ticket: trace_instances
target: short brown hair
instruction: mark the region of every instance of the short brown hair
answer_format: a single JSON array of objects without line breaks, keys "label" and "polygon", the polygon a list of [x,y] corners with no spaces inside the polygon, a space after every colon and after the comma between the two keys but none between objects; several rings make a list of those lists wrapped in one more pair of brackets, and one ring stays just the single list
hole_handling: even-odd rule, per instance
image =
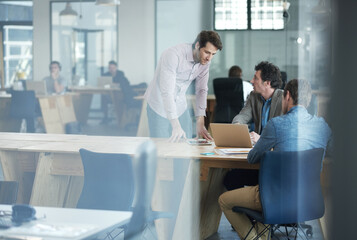
[{"label": "short brown hair", "polygon": [[222,50],[223,47],[222,44],[220,37],[217,32],[211,31],[201,31],[196,38],[192,46],[192,48],[194,48],[196,43],[198,42],[201,48],[206,46],[207,42],[209,42],[214,45],[217,49]]},{"label": "short brown hair", "polygon": [[308,107],[310,103],[311,99],[311,87],[310,83],[306,80],[300,79],[291,79],[286,85],[284,89],[284,98],[286,95],[288,90],[290,92],[290,96],[292,97],[294,106],[299,104]]},{"label": "short brown hair", "polygon": [[236,65],[232,66],[229,70],[229,77],[234,77],[241,78],[242,76],[242,70],[239,66]]}]

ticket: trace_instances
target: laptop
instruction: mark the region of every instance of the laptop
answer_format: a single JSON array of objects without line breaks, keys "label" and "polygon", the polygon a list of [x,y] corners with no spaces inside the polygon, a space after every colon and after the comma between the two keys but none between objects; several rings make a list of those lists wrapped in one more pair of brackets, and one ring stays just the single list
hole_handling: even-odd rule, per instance
[{"label": "laptop", "polygon": [[26,90],[32,90],[34,91],[36,95],[47,95],[46,81],[26,81]]},{"label": "laptop", "polygon": [[218,147],[231,147],[248,148],[252,148],[252,145],[249,133],[248,126],[245,124],[229,124],[215,123],[211,123],[210,125],[215,144]]},{"label": "laptop", "polygon": [[105,88],[103,87],[108,87],[108,86],[110,87],[112,85],[113,81],[111,76],[101,76],[97,78],[97,86],[100,87]]}]

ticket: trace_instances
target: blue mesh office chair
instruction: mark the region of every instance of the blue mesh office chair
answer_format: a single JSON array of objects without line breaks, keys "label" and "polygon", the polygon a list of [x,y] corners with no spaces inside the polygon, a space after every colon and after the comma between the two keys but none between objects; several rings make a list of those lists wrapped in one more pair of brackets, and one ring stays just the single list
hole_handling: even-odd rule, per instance
[{"label": "blue mesh office chair", "polygon": [[[126,154],[100,153],[89,151],[85,149],[80,149],[79,151],[81,156],[84,170],[84,185],[79,200],[77,204],[77,208],[88,209],[113,210],[124,211],[131,211],[133,202],[135,189],[134,184],[134,176],[132,162],[132,158]],[[126,225],[106,233],[105,239],[114,239],[124,231],[126,230]]]},{"label": "blue mesh office chair", "polygon": [[[260,222],[266,224],[266,228],[257,236],[256,240],[267,231],[278,230],[273,226],[290,224],[295,227],[295,240],[299,231],[297,230],[301,228],[299,223],[320,218],[324,215],[324,202],[321,189],[320,178],[321,165],[324,153],[324,149],[321,148],[304,151],[292,152],[283,152],[273,151],[265,153],[261,162],[259,181],[260,196],[263,212],[260,212],[237,206],[231,209],[236,212],[245,213],[252,221],[253,225],[252,230],[256,222]],[[308,239],[304,231],[302,231],[304,237]]]},{"label": "blue mesh office chair", "polygon": [[80,149],[79,151],[81,156],[84,169],[84,186],[79,200],[77,204],[77,208],[109,210],[128,211],[130,210],[133,202],[135,188],[134,187],[134,176],[131,157],[126,154],[98,153],[89,151],[85,149]]},{"label": "blue mesh office chair", "polygon": [[17,199],[18,191],[18,185],[19,185],[17,181],[0,181],[0,204],[15,204]]},{"label": "blue mesh office chair", "polygon": [[216,99],[216,105],[214,111],[214,118],[213,122],[218,123],[231,123],[234,117],[240,112],[244,105],[242,80],[239,78],[218,78],[213,80],[213,84],[214,92]]}]

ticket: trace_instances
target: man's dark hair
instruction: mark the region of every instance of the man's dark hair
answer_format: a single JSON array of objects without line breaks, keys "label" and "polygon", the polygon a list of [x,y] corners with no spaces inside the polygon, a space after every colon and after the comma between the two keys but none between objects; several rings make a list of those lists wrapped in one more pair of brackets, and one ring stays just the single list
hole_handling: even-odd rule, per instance
[{"label": "man's dark hair", "polygon": [[242,76],[242,70],[239,66],[235,65],[233,66],[229,69],[229,73],[228,76],[231,77],[241,78]]},{"label": "man's dark hair", "polygon": [[200,46],[199,48],[205,47],[207,43],[208,42],[209,42],[214,45],[217,49],[222,50],[223,47],[222,44],[220,37],[217,32],[211,31],[201,31],[196,38],[192,46],[193,50],[195,48],[195,44],[198,42]]},{"label": "man's dark hair", "polygon": [[113,60],[112,60],[110,61],[109,61],[108,65],[113,65],[117,66],[117,62]]},{"label": "man's dark hair", "polygon": [[62,67],[59,61],[51,61],[49,67],[50,69],[52,65],[55,64],[58,66],[59,70],[61,70],[61,66]]},{"label": "man's dark hair", "polygon": [[293,104],[296,105],[303,105],[304,107],[308,107],[310,103],[311,97],[311,87],[310,83],[306,80],[300,79],[294,79],[289,81],[286,85],[284,89],[284,96],[285,98],[288,90],[293,100]]},{"label": "man's dark hair", "polygon": [[255,71],[257,71],[261,70],[261,77],[264,82],[266,81],[270,81],[270,83],[271,87],[275,89],[280,88],[280,87],[282,84],[281,75],[280,71],[278,67],[271,63],[266,61],[262,61],[257,65],[255,67]]}]

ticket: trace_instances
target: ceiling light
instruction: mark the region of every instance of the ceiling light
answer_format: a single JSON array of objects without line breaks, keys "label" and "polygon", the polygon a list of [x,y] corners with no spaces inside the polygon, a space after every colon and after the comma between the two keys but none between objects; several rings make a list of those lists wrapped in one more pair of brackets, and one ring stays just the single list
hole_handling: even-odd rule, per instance
[{"label": "ceiling light", "polygon": [[66,3],[66,5],[65,9],[61,11],[59,15],[62,16],[76,16],[79,14],[74,10],[73,10],[70,4],[71,3]]},{"label": "ceiling light", "polygon": [[94,4],[99,5],[105,5],[109,6],[118,5],[120,4],[120,0],[96,0],[96,3]]}]

